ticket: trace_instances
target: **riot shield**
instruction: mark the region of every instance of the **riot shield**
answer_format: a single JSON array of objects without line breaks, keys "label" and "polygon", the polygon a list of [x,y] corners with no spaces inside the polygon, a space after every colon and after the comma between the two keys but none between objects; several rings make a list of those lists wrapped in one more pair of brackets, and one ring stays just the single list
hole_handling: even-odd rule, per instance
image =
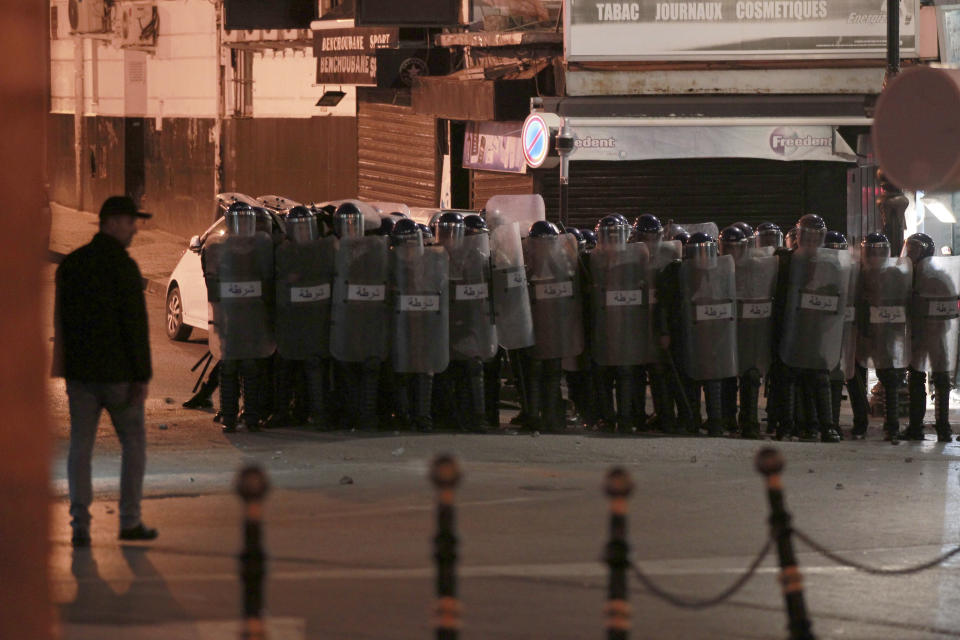
[{"label": "riot shield", "polygon": [[336,239],[331,236],[301,244],[287,241],[278,246],[275,251],[276,287],[276,332],[277,350],[283,358],[290,360],[300,360],[315,356],[328,357],[330,352],[330,322]]},{"label": "riot shield", "polygon": [[856,375],[857,326],[856,321],[856,301],[858,297],[858,288],[860,271],[859,266],[859,250],[855,247],[850,247],[851,263],[849,274],[849,283],[847,301],[845,309],[841,353],[840,368],[845,380],[850,380]]},{"label": "riot shield", "polygon": [[491,233],[503,225],[508,225],[514,222],[518,223],[521,237],[526,237],[529,228],[534,222],[545,219],[545,206],[542,197],[538,194],[531,195],[497,195],[490,198],[487,202],[485,208],[485,218]]},{"label": "riot shield", "polygon": [[929,371],[935,373],[955,371],[958,357],[958,336],[960,332],[960,318],[958,314],[958,300],[960,296],[960,256],[936,256],[921,260],[915,267],[913,297],[911,307],[911,332],[912,350],[911,367],[919,371]]},{"label": "riot shield", "polygon": [[732,256],[717,256],[715,263],[705,266],[692,259],[684,260],[679,271],[684,294],[681,304],[684,366],[687,373],[693,380],[718,380],[737,376],[737,334],[735,266]]},{"label": "riot shield", "polygon": [[847,251],[822,248],[810,249],[795,250],[791,257],[782,331],[779,350],[781,359],[790,367],[829,371],[838,365],[843,334],[843,322],[848,299],[849,277],[851,258]]},{"label": "riot shield", "polygon": [[861,259],[861,268],[858,307],[858,358],[862,366],[875,369],[899,369],[909,366],[911,356],[909,326],[909,311],[911,303],[913,273],[910,258],[890,258],[872,263],[865,258]]},{"label": "riot shield", "polygon": [[651,243],[645,243],[648,249],[650,259],[648,265],[647,283],[648,287],[647,298],[651,307],[648,324],[638,329],[644,332],[657,361],[661,359],[663,355],[656,343],[657,333],[656,329],[658,280],[665,267],[676,260],[680,260],[682,255],[682,246],[680,242],[671,240]]},{"label": "riot shield", "polygon": [[391,357],[393,370],[398,373],[436,373],[445,370],[449,362],[449,325],[448,258],[445,250],[441,247],[401,246],[391,250],[392,274],[392,340]]},{"label": "riot shield", "polygon": [[645,243],[633,243],[620,248],[598,248],[589,255],[591,284],[591,350],[594,361],[600,366],[626,366],[646,364],[655,360],[654,345],[640,328],[650,326],[651,307],[648,297],[649,252]]},{"label": "riot shield", "polygon": [[477,358],[485,361],[491,359],[497,352],[497,339],[490,293],[490,251],[489,236],[485,233],[465,236],[458,246],[448,251],[450,262],[450,310],[450,359],[457,360]]},{"label": "riot shield", "polygon": [[500,345],[508,350],[525,348],[533,345],[535,340],[534,336],[531,306],[528,292],[524,260],[518,222],[501,225],[490,233],[492,271],[491,275],[492,295],[495,316],[496,334]]},{"label": "riot shield", "polygon": [[772,357],[773,307],[773,300],[777,283],[778,259],[766,252],[750,249],[744,255],[735,265],[737,308],[737,342],[739,375],[742,375],[751,369],[757,369],[764,375],[769,369]]},{"label": "riot shield", "polygon": [[341,362],[362,362],[369,358],[387,359],[388,324],[387,287],[389,283],[388,254],[388,238],[380,236],[340,238],[335,260],[336,269],[331,314],[331,329],[330,348],[332,356]]},{"label": "riot shield", "polygon": [[210,350],[218,359],[235,360],[264,358],[270,356],[276,349],[273,328],[273,244],[269,235],[259,232],[249,237],[223,236],[220,241],[206,243],[203,252],[204,277],[207,283],[210,306]]},{"label": "riot shield", "polygon": [[582,301],[578,270],[578,252],[576,240],[570,233],[543,238],[526,237],[525,242],[525,254],[529,254],[528,273],[528,288],[533,317],[535,343],[532,348],[532,356],[537,359],[550,359],[576,356],[582,352],[584,345]]}]

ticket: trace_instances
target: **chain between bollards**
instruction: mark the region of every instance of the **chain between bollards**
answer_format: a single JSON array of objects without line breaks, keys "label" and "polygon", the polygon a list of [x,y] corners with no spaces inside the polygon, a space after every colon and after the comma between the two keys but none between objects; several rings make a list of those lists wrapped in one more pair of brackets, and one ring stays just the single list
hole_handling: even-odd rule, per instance
[{"label": "chain between bollards", "polygon": [[787,609],[790,640],[814,640],[811,624],[807,614],[803,591],[803,579],[796,560],[792,542],[791,517],[785,508],[782,484],[782,471],[785,465],[783,457],[777,449],[766,447],[758,452],[755,461],[756,470],[765,477],[771,512],[769,520],[772,538],[776,541],[780,567],[780,582]]},{"label": "chain between bollards", "polygon": [[238,475],[236,483],[236,491],[243,501],[245,509],[244,520],[244,549],[238,556],[243,584],[243,612],[244,616],[240,640],[265,640],[267,636],[262,618],[263,602],[263,583],[266,572],[266,563],[267,557],[262,545],[262,524],[263,500],[269,489],[269,484],[265,474],[258,465],[250,465],[243,468]]},{"label": "chain between bollards", "polygon": [[456,574],[457,546],[458,542],[455,527],[454,494],[461,477],[458,465],[454,457],[449,455],[439,455],[433,462],[430,473],[430,478],[437,491],[437,528],[434,540],[434,558],[436,565],[436,592],[437,598],[434,622],[436,640],[456,640],[461,624],[461,604],[457,596]]},{"label": "chain between bollards", "polygon": [[610,501],[610,538],[605,549],[605,559],[609,568],[608,597],[604,610],[608,640],[627,640],[631,626],[631,607],[628,601],[628,587],[627,578],[630,565],[627,535],[627,499],[633,488],[633,483],[628,471],[617,466],[609,471],[605,480],[604,490]]}]

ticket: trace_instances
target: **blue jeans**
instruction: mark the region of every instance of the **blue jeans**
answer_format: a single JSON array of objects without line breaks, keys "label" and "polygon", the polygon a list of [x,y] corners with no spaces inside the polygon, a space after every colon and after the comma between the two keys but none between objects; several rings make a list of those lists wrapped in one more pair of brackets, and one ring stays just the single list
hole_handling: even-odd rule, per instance
[{"label": "blue jeans", "polygon": [[70,500],[71,527],[75,530],[89,531],[91,517],[89,508],[93,498],[91,471],[91,461],[99,419],[103,409],[107,410],[122,447],[119,509],[120,513],[120,527],[124,529],[136,526],[141,520],[140,506],[146,458],[146,446],[144,422],[144,405],[142,401],[130,402],[132,383],[90,383],[74,380],[66,380],[71,423],[70,442],[67,466]]}]

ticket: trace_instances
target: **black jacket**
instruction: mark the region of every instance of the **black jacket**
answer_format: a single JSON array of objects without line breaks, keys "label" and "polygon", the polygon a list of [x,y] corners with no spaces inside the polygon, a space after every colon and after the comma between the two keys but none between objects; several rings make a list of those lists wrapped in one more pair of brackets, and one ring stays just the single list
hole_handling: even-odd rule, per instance
[{"label": "black jacket", "polygon": [[55,319],[57,326],[57,348],[62,351],[62,374],[65,378],[87,382],[147,382],[152,376],[147,318],[141,275],[137,265],[120,242],[105,233],[97,233],[91,242],[66,256],[56,273]]}]

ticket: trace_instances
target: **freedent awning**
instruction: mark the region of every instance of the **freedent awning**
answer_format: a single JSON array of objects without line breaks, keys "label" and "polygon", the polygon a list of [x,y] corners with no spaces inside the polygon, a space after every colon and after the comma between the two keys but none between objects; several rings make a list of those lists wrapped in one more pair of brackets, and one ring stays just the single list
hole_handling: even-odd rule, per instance
[{"label": "freedent awning", "polygon": [[786,161],[806,160],[852,162],[856,159],[855,152],[837,129],[848,128],[854,131],[866,131],[872,120],[865,114],[871,103],[863,96],[652,96],[648,97],[573,98],[543,99],[544,111],[552,116],[550,126],[558,125],[564,117],[575,138],[575,148],[570,157],[572,161],[589,160],[611,161],[686,158],[758,158]]}]

